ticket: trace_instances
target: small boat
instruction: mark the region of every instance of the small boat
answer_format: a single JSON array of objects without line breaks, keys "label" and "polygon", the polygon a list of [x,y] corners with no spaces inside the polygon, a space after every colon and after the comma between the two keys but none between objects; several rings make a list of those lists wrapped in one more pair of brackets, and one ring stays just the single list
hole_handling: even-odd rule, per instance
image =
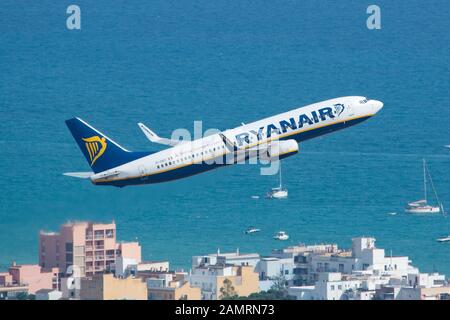
[{"label": "small boat", "polygon": [[[426,163],[425,159],[423,159],[423,168],[424,190],[424,199],[415,201],[408,203],[405,209],[406,213],[418,214],[422,214],[437,213],[441,212],[445,213],[442,203],[440,202],[430,174],[428,169]],[[427,193],[427,177],[428,177],[434,193],[436,201],[438,205],[435,206],[428,204]]]},{"label": "small boat", "polygon": [[397,212],[388,212],[390,213],[386,213],[389,215],[397,215]]},{"label": "small boat", "polygon": [[288,190],[282,187],[282,183],[281,166],[281,160],[279,163],[279,186],[271,189],[267,194],[267,198],[274,199],[283,199],[288,197]]},{"label": "small boat", "polygon": [[255,227],[249,227],[245,232],[245,234],[251,234],[255,233],[260,232],[260,229],[259,229]]},{"label": "small boat", "polygon": [[279,240],[284,241],[289,239],[289,235],[284,231],[279,231],[274,237],[275,240]]},{"label": "small boat", "polygon": [[250,197],[253,199],[257,199],[261,198],[257,195],[254,195]]},{"label": "small boat", "polygon": [[436,239],[438,242],[450,242],[450,235],[446,236]]}]

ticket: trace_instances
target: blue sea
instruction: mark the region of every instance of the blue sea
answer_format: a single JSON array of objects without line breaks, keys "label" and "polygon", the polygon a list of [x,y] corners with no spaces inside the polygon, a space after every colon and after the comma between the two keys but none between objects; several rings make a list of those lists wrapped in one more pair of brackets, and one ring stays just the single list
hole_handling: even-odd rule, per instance
[{"label": "blue sea", "polygon": [[[335,243],[350,248],[352,236],[375,236],[378,246],[395,255],[406,255],[423,271],[437,271],[450,275],[450,244],[436,243],[435,238],[450,233],[450,218],[442,215],[416,216],[404,214],[405,203],[422,198],[422,157],[426,158],[441,200],[450,208],[450,149],[443,147],[450,143],[450,3],[446,0],[416,1],[375,1],[381,7],[381,30],[368,30],[366,9],[373,1],[324,1],[302,0],[270,1],[176,1],[168,0],[134,1],[77,0],[65,1],[23,1],[3,0],[0,9],[0,263],[4,269],[13,261],[20,263],[37,263],[38,230],[57,230],[62,223],[71,220],[117,221],[119,239],[140,241],[145,260],[169,260],[173,268],[189,268],[191,255],[230,251],[270,253],[271,249],[301,243]],[[65,125],[64,120],[79,116],[130,150],[142,151],[163,149],[147,140],[136,124],[142,121],[162,136],[170,136],[173,129],[186,128],[193,132],[193,121],[202,120],[204,128],[226,129],[315,102],[346,95],[360,95],[384,101],[384,108],[377,116],[357,126],[302,143],[300,153],[283,161],[284,181],[290,197],[283,201],[268,201],[262,196],[277,183],[277,176],[262,176],[258,165],[240,165],[224,168],[170,183],[125,188],[97,187],[86,181],[63,176],[66,171],[90,171],[89,167]],[[81,10],[81,30],[66,29],[67,6],[77,4]],[[282,244],[271,237],[279,230],[286,230],[292,238]],[[247,237],[242,233],[250,224],[261,228],[261,233]]]}]

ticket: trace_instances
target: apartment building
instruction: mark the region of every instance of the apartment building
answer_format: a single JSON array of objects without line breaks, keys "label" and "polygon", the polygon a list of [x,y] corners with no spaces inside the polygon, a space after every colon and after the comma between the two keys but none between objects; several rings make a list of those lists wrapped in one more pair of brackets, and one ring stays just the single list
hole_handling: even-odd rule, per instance
[{"label": "apartment building", "polygon": [[0,299],[14,298],[20,293],[33,294],[42,289],[58,290],[58,274],[59,272],[57,268],[47,270],[42,268],[38,265],[26,264],[18,265],[14,262],[7,272],[0,273]]},{"label": "apartment building", "polygon": [[198,287],[192,287],[189,281],[189,277],[187,273],[177,272],[162,272],[158,273],[154,273],[147,278],[148,298],[150,300],[201,300],[201,289]]},{"label": "apartment building", "polygon": [[201,289],[201,300],[217,300],[221,299],[221,294],[220,289],[224,286],[224,282],[226,279],[230,280],[236,294],[240,296],[246,296],[260,291],[259,286],[259,278],[258,273],[254,271],[254,267],[249,265],[236,266],[231,264],[216,264],[212,265],[207,263],[205,264],[201,264],[193,270],[190,276],[190,283],[191,287],[197,287]]},{"label": "apartment building", "polygon": [[[59,232],[47,232],[41,231],[39,237],[39,265],[44,268],[58,267],[62,273],[78,273],[81,277],[94,275],[115,269],[116,257],[120,256],[132,259],[141,262],[141,246],[136,242],[117,242],[116,237],[116,225],[114,221],[110,223],[76,222],[70,222],[62,225]],[[77,270],[68,271],[71,266]]]},{"label": "apartment building", "polygon": [[147,300],[147,286],[145,280],[138,278],[134,278],[130,277],[126,278],[115,278],[113,274],[107,273],[109,274],[98,274],[88,278],[81,278],[80,299],[83,300]]}]

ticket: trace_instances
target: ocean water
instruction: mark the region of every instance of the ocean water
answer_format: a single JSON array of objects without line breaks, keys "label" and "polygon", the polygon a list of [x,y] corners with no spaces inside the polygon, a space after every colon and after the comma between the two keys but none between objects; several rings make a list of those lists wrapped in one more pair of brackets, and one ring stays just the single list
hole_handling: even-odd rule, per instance
[{"label": "ocean water", "polygon": [[[191,255],[237,250],[269,254],[271,249],[299,243],[335,242],[344,247],[350,247],[352,237],[363,235],[377,237],[377,245],[396,255],[408,255],[422,271],[438,271],[450,275],[450,244],[438,244],[434,239],[450,232],[450,218],[443,216],[409,216],[402,211],[406,202],[420,198],[422,193],[422,158],[426,156],[440,198],[450,209],[450,149],[443,147],[450,143],[450,5],[448,1],[376,1],[381,8],[382,30],[367,30],[366,25],[368,1],[169,1],[38,1],[22,2],[3,0],[0,12],[0,262],[4,268],[13,260],[22,263],[37,262],[38,230],[56,230],[67,220],[116,221],[120,240],[140,240],[145,260],[168,259],[175,268],[189,268]],[[96,187],[85,181],[62,176],[66,171],[88,171],[89,167],[63,122],[73,116],[81,117],[131,150],[161,150],[146,139],[135,123],[143,121],[162,136],[169,136],[175,128],[193,129],[193,120],[202,120],[204,128],[226,129],[314,102],[347,95],[361,95],[384,101],[385,107],[376,117],[354,127],[303,143],[299,154],[283,161],[284,182],[290,193],[285,201],[254,200],[251,195],[262,195],[277,183],[277,176],[260,176],[259,166],[232,166],[171,183],[126,188]],[[67,30],[65,8],[74,3],[81,7],[81,30]],[[285,230],[292,236],[288,242],[277,243],[271,238],[277,230]],[[263,232],[250,237],[242,234],[248,225],[258,226]]]}]

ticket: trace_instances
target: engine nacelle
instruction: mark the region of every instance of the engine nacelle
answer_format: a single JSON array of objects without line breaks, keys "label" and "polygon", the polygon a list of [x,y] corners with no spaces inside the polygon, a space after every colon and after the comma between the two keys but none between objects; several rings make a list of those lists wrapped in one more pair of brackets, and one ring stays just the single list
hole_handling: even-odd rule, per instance
[{"label": "engine nacelle", "polygon": [[289,140],[279,140],[270,142],[265,152],[260,155],[261,159],[268,160],[272,161],[285,158],[295,154],[299,152],[299,145],[295,140],[291,139]]}]

